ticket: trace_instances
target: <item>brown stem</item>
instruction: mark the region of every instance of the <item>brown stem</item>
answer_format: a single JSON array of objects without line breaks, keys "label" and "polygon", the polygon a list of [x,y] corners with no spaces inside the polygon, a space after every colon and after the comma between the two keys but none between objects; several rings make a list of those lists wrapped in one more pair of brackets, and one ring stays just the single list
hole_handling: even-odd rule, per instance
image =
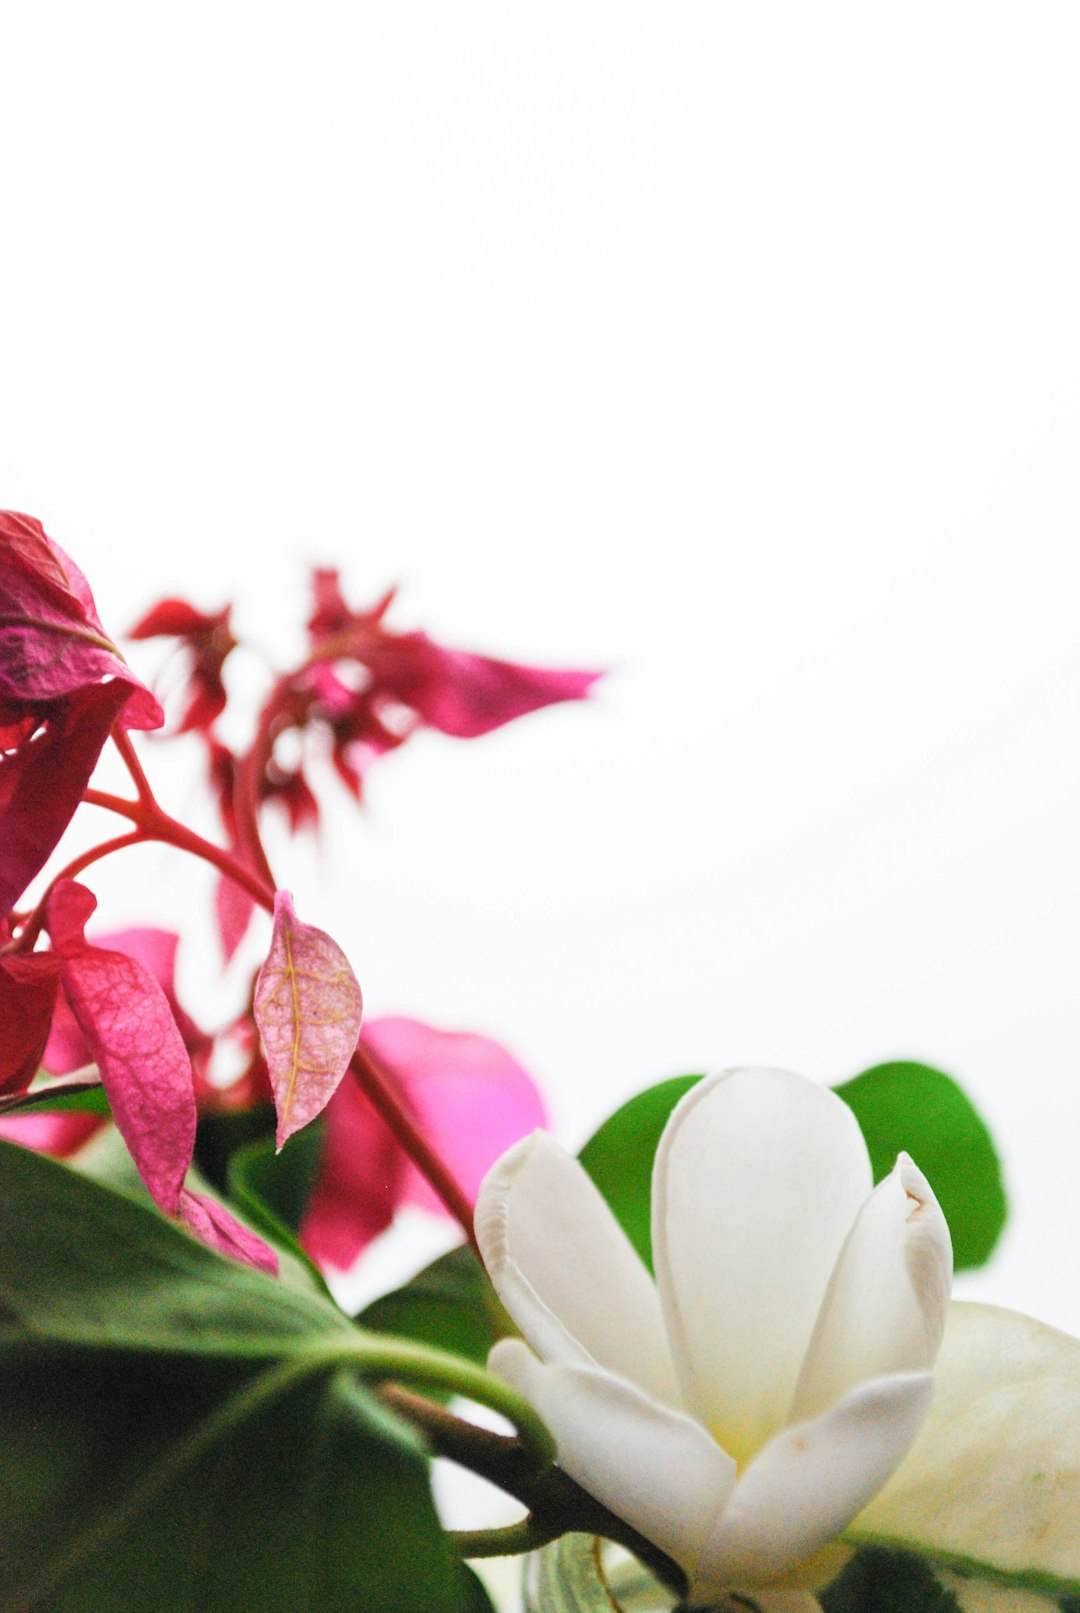
[{"label": "brown stem", "polygon": [[601,1504],[557,1466],[538,1468],[524,1451],[518,1439],[482,1430],[423,1398],[392,1384],[385,1384],[379,1393],[389,1406],[420,1429],[434,1453],[469,1468],[519,1500],[529,1510],[528,1544],[539,1544],[573,1531],[607,1538],[631,1551],[657,1578],[682,1597],[688,1589],[684,1572],[663,1552]]}]

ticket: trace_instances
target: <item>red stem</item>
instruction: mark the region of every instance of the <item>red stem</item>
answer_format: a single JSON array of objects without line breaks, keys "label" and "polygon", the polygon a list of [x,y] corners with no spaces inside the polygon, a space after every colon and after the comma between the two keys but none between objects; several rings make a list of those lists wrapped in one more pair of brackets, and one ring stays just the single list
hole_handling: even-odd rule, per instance
[{"label": "red stem", "polygon": [[232,855],[170,817],[151,796],[145,804],[91,788],[84,791],[83,802],[111,810],[129,818],[143,830],[142,838],[159,841],[202,858],[247,890],[256,902],[272,913],[274,892],[272,884],[264,883]]},{"label": "red stem", "polygon": [[[261,879],[231,855],[169,816],[158,803],[127,735],[114,729],[114,738],[140,795],[136,801],[88,787],[82,800],[128,818],[136,828],[83,853],[57,875],[21,930],[17,944],[19,951],[31,950],[43,925],[48,894],[58,878],[72,878],[103,856],[130,845],[156,840],[204,859],[241,886],[267,911],[273,913],[275,887],[254,821],[255,785],[273,742],[274,701],[265,708],[260,732],[243,762],[240,795],[251,814],[243,845],[262,862],[265,878]],[[349,1066],[356,1081],[403,1149],[463,1229],[471,1245],[476,1248],[471,1204],[446,1164],[423,1135],[385,1067],[369,1050],[358,1045]]]},{"label": "red stem", "polygon": [[472,1206],[450,1170],[430,1145],[394,1088],[393,1082],[380,1059],[361,1043],[357,1047],[350,1064],[351,1071],[361,1089],[390,1128],[396,1139],[431,1185],[451,1215],[458,1221],[475,1251],[479,1253],[474,1232]]},{"label": "red stem", "polygon": [[262,841],[258,824],[258,809],[260,784],[272,752],[276,733],[275,726],[280,715],[282,683],[273,692],[263,708],[252,744],[239,761],[236,774],[233,804],[235,827],[239,845],[271,888],[275,888],[275,882]]},{"label": "red stem", "polygon": [[128,733],[115,723],[111,731],[113,740],[122,758],[135,785],[140,802],[148,805],[154,801],[153,792]]}]

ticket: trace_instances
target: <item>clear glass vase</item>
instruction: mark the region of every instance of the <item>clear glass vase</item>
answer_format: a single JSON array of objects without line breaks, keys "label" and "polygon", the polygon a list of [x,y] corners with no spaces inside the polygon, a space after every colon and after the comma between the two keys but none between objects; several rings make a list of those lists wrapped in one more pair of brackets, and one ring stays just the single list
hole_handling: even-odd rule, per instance
[{"label": "clear glass vase", "polygon": [[676,1598],[630,1555],[591,1535],[569,1534],[530,1555],[525,1568],[525,1613],[668,1613],[677,1606]]}]

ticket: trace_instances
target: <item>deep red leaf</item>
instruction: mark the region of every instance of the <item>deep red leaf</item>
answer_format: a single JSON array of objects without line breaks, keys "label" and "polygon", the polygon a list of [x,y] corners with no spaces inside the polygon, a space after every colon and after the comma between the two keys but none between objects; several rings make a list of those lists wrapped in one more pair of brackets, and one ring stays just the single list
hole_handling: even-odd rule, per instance
[{"label": "deep red leaf", "polygon": [[46,953],[0,955],[0,1094],[23,1091],[37,1073],[48,1037],[56,999],[60,964],[55,954]]}]

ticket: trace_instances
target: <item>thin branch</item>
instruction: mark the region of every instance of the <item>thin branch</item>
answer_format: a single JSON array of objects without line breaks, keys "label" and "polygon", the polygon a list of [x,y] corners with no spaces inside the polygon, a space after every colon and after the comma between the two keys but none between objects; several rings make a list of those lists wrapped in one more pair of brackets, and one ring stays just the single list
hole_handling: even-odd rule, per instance
[{"label": "thin branch", "polygon": [[140,802],[147,805],[155,801],[153,792],[129,734],[118,723],[114,723],[111,733],[113,741],[122,758],[136,788]]},{"label": "thin branch", "polygon": [[[477,1473],[519,1500],[528,1509],[529,1517],[518,1529],[524,1550],[574,1531],[604,1537],[631,1551],[658,1579],[682,1597],[687,1589],[685,1574],[669,1557],[596,1500],[558,1466],[537,1467],[516,1438],[490,1433],[395,1385],[387,1384],[379,1391],[388,1405],[413,1423],[424,1434],[434,1454],[445,1457]],[[476,1532],[482,1546],[489,1530]]]},{"label": "thin branch", "polygon": [[475,1252],[479,1253],[474,1233],[472,1205],[448,1167],[431,1146],[414,1120],[383,1063],[369,1048],[361,1043],[355,1051],[350,1066],[353,1075],[361,1089],[388,1126],[404,1150],[436,1192],[451,1215],[458,1221]]}]

